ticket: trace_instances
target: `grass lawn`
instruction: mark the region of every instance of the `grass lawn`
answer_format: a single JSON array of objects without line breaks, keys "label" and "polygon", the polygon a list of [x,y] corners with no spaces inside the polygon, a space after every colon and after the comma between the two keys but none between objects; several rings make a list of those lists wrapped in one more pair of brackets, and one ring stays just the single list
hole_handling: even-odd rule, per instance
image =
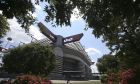
[{"label": "grass lawn", "polygon": [[[68,83],[71,84],[102,84],[98,81],[90,81],[86,83]],[[65,83],[54,83],[57,84],[67,84]]]}]

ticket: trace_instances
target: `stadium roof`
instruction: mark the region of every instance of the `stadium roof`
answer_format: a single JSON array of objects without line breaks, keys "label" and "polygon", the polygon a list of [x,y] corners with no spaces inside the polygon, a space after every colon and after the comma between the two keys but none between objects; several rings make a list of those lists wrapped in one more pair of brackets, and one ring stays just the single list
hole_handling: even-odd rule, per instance
[{"label": "stadium roof", "polygon": [[[78,41],[74,42],[73,42],[66,44],[65,45],[65,46],[78,51],[84,54],[87,59],[91,62],[91,58],[90,58],[85,50],[84,46]],[[49,38],[45,38],[45,39],[35,41],[35,43],[42,43],[44,45],[48,45],[52,44],[52,42]]]}]

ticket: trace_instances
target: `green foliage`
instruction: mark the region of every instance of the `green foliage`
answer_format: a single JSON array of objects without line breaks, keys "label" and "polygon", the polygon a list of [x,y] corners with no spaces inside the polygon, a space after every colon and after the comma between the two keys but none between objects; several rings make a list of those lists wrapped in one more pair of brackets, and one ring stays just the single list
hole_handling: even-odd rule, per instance
[{"label": "green foliage", "polygon": [[89,7],[90,9],[91,3],[90,5],[91,1],[92,0],[58,0],[60,1],[56,0],[43,0],[47,2],[48,2],[49,5],[46,5],[45,10],[45,11],[47,14],[45,21],[47,22],[51,22],[55,25],[62,25],[60,26],[64,25],[68,26],[71,25],[71,20],[70,22],[71,14],[73,14],[78,15],[74,13],[73,10],[74,8],[78,8],[80,10],[81,14],[84,14]]},{"label": "green foliage", "polygon": [[[103,40],[107,45],[112,52],[115,52],[116,56],[118,56],[121,64],[127,68],[131,68],[140,63],[140,56],[139,58],[140,51],[139,53],[140,47],[140,9],[139,4],[140,6],[140,1],[138,0],[58,0],[36,0],[37,5],[41,1],[47,2],[47,5],[46,5],[44,10],[47,14],[45,20],[47,22],[52,22],[54,26],[55,25],[67,25],[65,26],[71,25],[71,24],[70,20],[73,9],[76,8],[81,12],[79,13],[83,16],[82,18],[84,19],[88,26],[86,27],[94,29],[93,30],[93,34],[98,38],[103,36]],[[11,18],[15,17],[19,20],[17,21],[22,24],[22,27],[25,27],[26,31],[28,28],[34,21],[33,17],[32,16],[29,12],[34,12],[34,10],[33,3],[29,0],[1,0],[0,3],[0,10],[2,10],[2,17]],[[8,30],[7,24],[3,24],[7,26],[1,29],[5,29],[0,32],[1,36]]]},{"label": "green foliage", "polygon": [[6,18],[1,14],[0,15],[0,38],[3,37],[3,34],[4,36],[9,29],[9,27],[7,26],[9,26]]},{"label": "green foliage", "polygon": [[1,0],[0,3],[0,11],[2,11],[2,14],[0,14],[0,31],[1,29],[0,33],[0,37],[2,37],[4,34],[5,36],[5,34],[9,28],[7,23],[7,19],[11,19],[15,17],[16,19],[17,17],[17,21],[21,24],[21,27],[25,28],[26,31],[28,31],[30,25],[34,23],[35,19],[34,18],[31,14],[32,11],[32,14],[35,10],[35,9],[32,2],[30,1],[32,0]]},{"label": "green foliage", "polygon": [[3,66],[4,70],[10,73],[21,74],[21,73],[26,74],[40,75],[45,76],[49,74],[53,69],[55,65],[55,61],[53,52],[51,48],[47,46],[43,46],[40,44],[29,44],[31,45],[27,45],[20,47],[16,47],[18,48],[13,49],[7,54],[4,56],[3,61],[4,65]]},{"label": "green foliage", "polygon": [[106,75],[102,75],[101,78],[101,83],[107,83],[108,79],[108,76]]},{"label": "green foliage", "polygon": [[120,0],[122,1],[118,0],[63,0],[59,1],[55,0],[48,0],[46,1],[50,4],[46,6],[45,11],[47,12],[46,21],[46,22],[50,22],[53,21],[58,25],[70,25],[70,20],[72,12],[73,9],[76,8],[78,9],[86,22],[88,26],[88,28],[92,28],[93,30],[93,34],[97,37],[103,37],[103,41],[106,42],[107,45],[111,51],[116,53],[116,57],[117,55],[120,59],[123,65],[128,68],[131,67],[132,67],[140,63],[139,54],[140,54],[139,49],[140,51],[140,27],[139,29],[140,23],[140,9],[139,4],[140,6],[140,1],[138,0],[126,0],[128,1]]},{"label": "green foliage", "polygon": [[[124,72],[124,73],[127,73],[128,76],[126,77],[128,78],[129,77],[128,81],[127,79],[128,82],[128,84],[139,84],[140,82],[140,65],[136,65],[133,69],[129,69]],[[125,75],[127,75],[125,74],[123,74]],[[128,72],[129,72],[130,73],[128,73]],[[124,80],[125,80],[125,79],[124,78]]]},{"label": "green foliage", "polygon": [[116,57],[115,57],[111,55],[104,55],[103,57],[99,58],[96,65],[98,69],[99,72],[102,73],[114,72],[118,71],[119,67],[119,63]]},{"label": "green foliage", "polygon": [[[117,52],[116,54],[120,59],[123,65],[124,63],[125,65],[125,67],[130,68],[128,67],[132,67],[140,63],[140,56],[139,58],[140,51],[139,53],[140,47],[140,27],[139,29],[140,23],[140,9],[139,4],[140,6],[140,1],[138,0],[126,0],[128,1],[120,0],[94,0],[91,9],[90,7],[91,12],[88,12],[87,13],[86,17],[85,21],[86,20],[90,28],[94,28],[93,33],[96,37],[98,37],[102,36],[107,45],[110,49],[113,52]],[[93,13],[92,10],[95,13],[90,16],[91,13]],[[96,17],[94,18],[93,16],[94,16]],[[91,18],[92,16],[93,18]]]},{"label": "green foliage", "polygon": [[15,80],[13,80],[15,81],[10,84],[52,84],[52,82],[51,81],[44,78],[38,76],[28,75],[23,75],[21,76],[17,76]]},{"label": "green foliage", "polygon": [[70,25],[70,20],[72,12],[73,9],[76,8],[78,9],[83,17],[82,17],[86,22],[88,26],[88,28],[92,28],[93,29],[93,33],[97,38],[102,37],[103,37],[103,40],[112,52],[115,52],[116,56],[118,56],[120,61],[123,66],[123,67],[128,68],[132,67],[140,63],[140,56],[139,58],[140,51],[139,53],[140,47],[140,22],[140,9],[139,4],[140,6],[140,1],[138,0],[126,0],[128,1],[120,0],[122,1],[118,0],[63,0],[59,1],[55,0],[48,0],[46,1],[50,4],[45,7],[45,10],[47,14],[46,18],[46,22],[50,22],[53,21],[58,25]]},{"label": "green foliage", "polygon": [[[59,1],[55,0],[47,0],[50,5],[46,6],[45,11],[46,11],[48,15],[46,17],[46,22],[54,21],[57,25],[70,25],[70,19],[72,12],[73,9],[76,8],[78,9],[86,22],[88,26],[88,28],[92,28],[93,29],[93,33],[97,38],[102,37],[103,37],[103,40],[112,52],[113,53],[115,53],[115,56],[119,59],[120,63],[122,69],[126,69],[133,68],[138,65],[140,64],[140,39],[140,0],[63,0]],[[99,67],[104,71],[108,70],[104,67]],[[99,64],[98,65],[98,66],[102,66],[105,64],[103,63]]]},{"label": "green foliage", "polygon": [[19,76],[16,76],[15,80],[7,80],[9,81],[4,80],[0,81],[0,84],[51,84],[53,83],[49,80],[45,78],[39,76],[29,75],[23,75]]}]

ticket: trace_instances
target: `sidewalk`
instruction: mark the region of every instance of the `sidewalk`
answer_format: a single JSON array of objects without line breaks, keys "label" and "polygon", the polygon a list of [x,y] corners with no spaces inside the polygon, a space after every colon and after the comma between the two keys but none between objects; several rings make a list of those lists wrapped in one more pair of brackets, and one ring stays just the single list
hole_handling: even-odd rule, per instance
[{"label": "sidewalk", "polygon": [[[87,81],[70,81],[70,83],[85,83],[95,81],[101,81],[99,80],[89,80]],[[51,80],[53,84],[54,83],[67,83],[67,81],[65,80]]]}]

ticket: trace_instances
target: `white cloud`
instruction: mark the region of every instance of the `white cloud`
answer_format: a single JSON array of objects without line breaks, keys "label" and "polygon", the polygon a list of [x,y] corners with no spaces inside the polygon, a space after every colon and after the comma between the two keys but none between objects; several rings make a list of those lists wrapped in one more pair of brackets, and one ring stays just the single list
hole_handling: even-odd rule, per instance
[{"label": "white cloud", "polygon": [[99,54],[100,56],[102,54],[101,51],[97,50],[99,49],[91,48],[87,48],[86,51],[89,55]]},{"label": "white cloud", "polygon": [[37,17],[40,12],[42,9],[40,5],[34,5],[35,7],[35,13],[31,14],[35,17]]},{"label": "white cloud", "polygon": [[80,11],[76,8],[73,10],[73,14],[71,16],[71,22],[72,22],[82,19],[82,17],[81,19],[82,15],[80,15]]},{"label": "white cloud", "polygon": [[39,5],[35,5],[36,11],[40,11],[41,10],[41,6]]},{"label": "white cloud", "polygon": [[0,9],[0,14],[2,14],[2,11]]},{"label": "white cloud", "polygon": [[95,64],[91,66],[92,73],[98,73],[98,68],[97,70],[96,64]]},{"label": "white cloud", "polygon": [[30,32],[34,37],[35,38],[38,40],[45,38],[45,37],[40,31],[37,27],[32,25],[31,27],[30,25]]},{"label": "white cloud", "polygon": [[81,18],[74,15],[71,15],[71,22],[73,22],[81,19]]},{"label": "white cloud", "polygon": [[[20,26],[17,22],[16,18],[12,18],[14,19],[9,19],[8,22],[10,26],[10,31],[6,33],[8,34],[5,36],[6,37],[2,39],[6,42],[5,43],[4,45],[6,45],[7,41],[6,43],[7,39],[7,37],[11,37],[12,39],[12,41],[8,44],[11,45],[9,44],[15,45],[19,45],[20,42],[26,43],[30,43],[31,42],[31,38],[29,35],[28,36],[26,32],[25,34],[25,30],[22,28]],[[39,27],[33,26],[30,27],[30,32],[33,36],[35,38],[38,40],[45,38],[46,37],[42,35],[38,28]]]},{"label": "white cloud", "polygon": [[95,48],[89,48],[85,49],[85,50],[91,58],[92,61],[95,62],[94,65],[91,66],[92,71],[93,73],[97,73],[98,71],[96,66],[97,58],[99,58],[103,53],[99,50]]},{"label": "white cloud", "polygon": [[[25,30],[21,28],[19,24],[17,22],[16,18],[12,19],[9,19],[8,22],[10,26],[10,30],[7,34],[7,36],[13,37],[12,38],[14,42],[14,40],[19,41],[17,40],[22,41],[26,41],[26,42],[30,41],[30,40],[29,36],[26,35]],[[26,39],[25,40],[25,38],[26,38]]]}]

